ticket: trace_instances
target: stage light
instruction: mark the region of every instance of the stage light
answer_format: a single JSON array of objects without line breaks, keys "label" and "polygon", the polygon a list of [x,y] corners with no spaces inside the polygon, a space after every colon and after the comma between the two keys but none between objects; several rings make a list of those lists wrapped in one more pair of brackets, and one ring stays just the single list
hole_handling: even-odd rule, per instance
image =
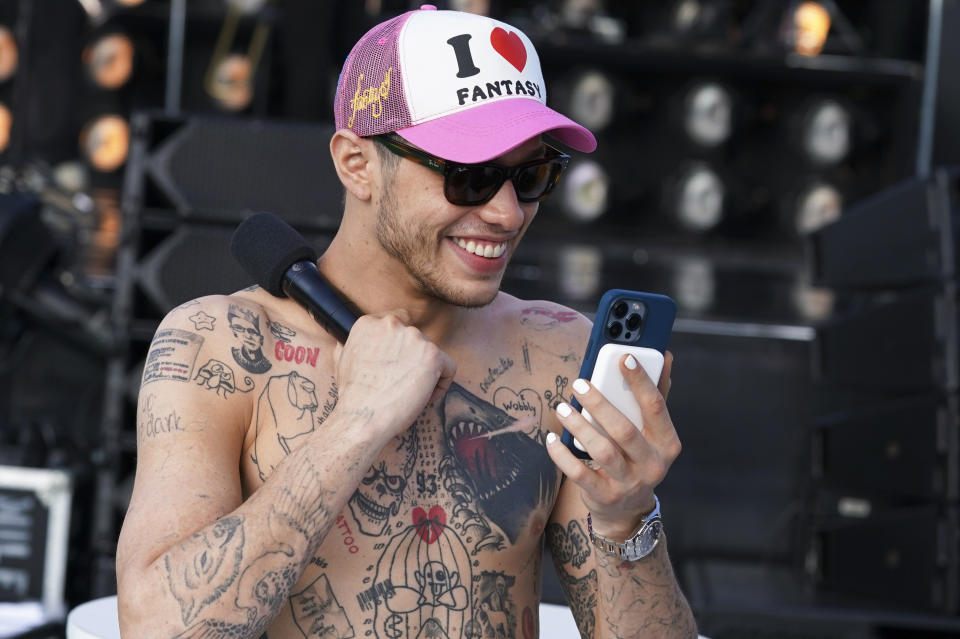
[{"label": "stage light", "polygon": [[562,187],[561,205],[567,216],[576,221],[586,223],[596,220],[606,212],[608,204],[609,182],[609,176],[600,164],[592,160],[578,160],[567,172],[561,183]]},{"label": "stage light", "polygon": [[573,80],[570,89],[570,99],[568,107],[571,118],[595,132],[601,131],[607,127],[613,119],[616,99],[614,86],[608,76],[599,71],[591,70],[582,73]]},{"label": "stage light", "polygon": [[565,297],[574,300],[586,300],[595,298],[600,289],[603,258],[599,248],[592,246],[562,246],[559,251],[559,287]]},{"label": "stage light", "polygon": [[843,204],[843,195],[834,187],[825,183],[817,183],[804,190],[797,199],[794,221],[794,227],[797,233],[804,235],[814,232],[838,219],[841,215]]},{"label": "stage light", "polygon": [[9,108],[4,103],[0,102],[0,153],[5,151],[9,145],[13,120],[12,114]]},{"label": "stage light", "polygon": [[684,229],[695,232],[704,232],[715,228],[722,220],[725,195],[725,187],[719,176],[705,164],[698,163],[691,166],[682,173],[676,183],[672,213],[676,223]]},{"label": "stage light", "polygon": [[228,7],[246,15],[252,15],[260,12],[267,0],[225,0]]},{"label": "stage light", "polygon": [[457,11],[466,12],[475,14],[488,16],[490,13],[490,0],[451,0],[450,5],[450,9]]},{"label": "stage light", "polygon": [[685,104],[684,129],[691,140],[704,147],[715,147],[727,141],[732,131],[733,100],[729,92],[722,86],[713,82],[704,82],[693,87],[686,93]]},{"label": "stage light", "polygon": [[133,68],[134,46],[132,42],[126,35],[119,33],[113,33],[101,37],[84,50],[82,59],[93,81],[99,86],[106,89],[116,89],[122,86],[129,80]]},{"label": "stage light", "polygon": [[835,164],[844,159],[849,153],[851,141],[851,117],[847,109],[835,100],[825,99],[815,104],[806,112],[802,128],[802,148],[810,160],[818,164]]},{"label": "stage light", "polygon": [[673,275],[673,293],[678,304],[682,309],[696,313],[702,313],[714,305],[716,287],[716,283],[713,265],[709,260],[702,258],[682,258],[675,261]]},{"label": "stage light", "polygon": [[236,111],[246,108],[250,103],[253,97],[252,76],[252,67],[250,59],[244,54],[231,54],[219,60],[215,67],[209,89],[210,94],[226,109]]},{"label": "stage light", "polygon": [[831,25],[830,13],[821,3],[812,1],[804,1],[793,11],[792,22],[792,33],[787,37],[793,40],[793,47],[798,54],[806,56],[816,56],[821,52],[826,41]]},{"label": "stage light", "polygon": [[5,26],[0,25],[0,82],[4,82],[10,79],[15,73],[18,66],[19,52],[17,44],[13,34],[10,29]]},{"label": "stage light", "polygon": [[835,293],[830,289],[812,286],[806,279],[798,279],[791,290],[791,301],[798,314],[807,321],[816,322],[824,321],[832,315],[836,301]]},{"label": "stage light", "polygon": [[95,169],[102,172],[111,172],[120,167],[126,160],[129,148],[130,135],[129,126],[125,119],[117,115],[103,115],[87,123],[82,130],[80,138],[80,146],[86,158]]}]

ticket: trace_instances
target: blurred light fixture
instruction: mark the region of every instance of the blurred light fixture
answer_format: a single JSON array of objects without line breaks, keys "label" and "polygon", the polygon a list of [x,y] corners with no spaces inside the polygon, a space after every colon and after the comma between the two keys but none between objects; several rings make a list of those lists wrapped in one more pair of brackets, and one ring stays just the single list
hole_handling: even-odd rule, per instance
[{"label": "blurred light fixture", "polygon": [[8,147],[10,142],[13,119],[11,111],[4,103],[0,102],[0,153],[4,152]]},{"label": "blurred light fixture", "polygon": [[129,7],[133,7],[142,4],[145,0],[115,0],[118,4]]},{"label": "blurred light fixture", "polygon": [[829,12],[821,3],[813,1],[804,1],[793,10],[792,21],[792,33],[788,36],[792,41],[792,46],[798,54],[806,56],[816,56],[822,51],[831,27],[831,17]]},{"label": "blurred light fixture", "polygon": [[559,259],[559,287],[564,296],[573,300],[587,300],[595,297],[600,289],[603,258],[599,248],[592,246],[581,246],[569,245],[561,247],[558,253]]},{"label": "blurred light fixture", "polygon": [[571,118],[594,132],[598,132],[606,128],[612,120],[614,115],[616,98],[614,85],[605,73],[595,70],[590,70],[582,73],[573,80],[570,90],[570,96],[569,113]]},{"label": "blurred light fixture", "polygon": [[814,162],[820,164],[834,164],[843,160],[849,154],[851,141],[851,117],[847,109],[836,100],[826,99],[815,104],[806,112],[802,129],[802,145],[805,153]]},{"label": "blurred light fixture", "polygon": [[714,171],[704,164],[696,163],[685,169],[676,182],[672,213],[677,224],[688,231],[704,232],[714,228],[722,221],[725,195],[724,183]]},{"label": "blurred light fixture", "polygon": [[716,286],[713,264],[707,259],[695,257],[678,259],[674,264],[672,290],[678,304],[682,309],[695,313],[702,313],[714,305]]},{"label": "blurred light fixture", "polygon": [[225,109],[237,112],[247,107],[253,99],[253,79],[268,38],[271,28],[269,23],[258,19],[246,53],[231,52],[237,37],[237,32],[243,15],[258,12],[266,0],[228,0],[228,10],[216,42],[213,54],[207,68],[204,81],[205,91]]},{"label": "blurred light fixture", "polygon": [[129,126],[126,120],[118,115],[102,115],[87,123],[81,131],[80,140],[80,146],[86,158],[95,169],[102,172],[110,172],[119,168],[126,160],[129,148],[130,136]]},{"label": "blurred light fixture", "polygon": [[8,27],[0,25],[0,82],[4,82],[10,79],[15,73],[18,67],[19,51],[16,41],[12,32]]},{"label": "blurred light fixture", "polygon": [[228,7],[246,15],[250,15],[259,13],[266,3],[267,0],[225,0]]},{"label": "blurred light fixture", "polygon": [[797,199],[794,220],[795,231],[801,235],[805,235],[814,232],[838,219],[842,211],[843,201],[842,194],[834,187],[825,183],[816,183],[805,189]]},{"label": "blurred light fixture", "polygon": [[486,16],[490,14],[490,0],[450,0],[450,9],[457,11],[466,12]]},{"label": "blurred light fixture", "polygon": [[835,303],[835,294],[831,289],[812,286],[806,279],[798,279],[793,287],[791,294],[792,303],[798,314],[807,321],[816,322],[826,320],[832,314]]},{"label": "blurred light fixture", "polygon": [[696,143],[705,147],[715,147],[727,141],[732,131],[733,99],[729,91],[716,82],[704,82],[694,86],[687,92],[685,100],[684,128],[688,136]]},{"label": "blurred light fixture", "polygon": [[583,159],[576,162],[563,177],[561,204],[567,216],[576,221],[585,223],[596,220],[606,212],[608,204],[609,188],[609,176],[602,166],[593,160]]},{"label": "blurred light fixture", "polygon": [[253,96],[252,75],[253,71],[250,59],[244,54],[234,53],[219,60],[214,69],[211,82],[208,86],[209,94],[225,108],[232,111],[238,111],[247,107],[250,103]]},{"label": "blurred light fixture", "polygon": [[129,80],[133,68],[134,46],[130,38],[121,33],[112,33],[99,38],[84,50],[82,59],[93,81],[99,86],[106,89],[116,89],[122,86]]}]

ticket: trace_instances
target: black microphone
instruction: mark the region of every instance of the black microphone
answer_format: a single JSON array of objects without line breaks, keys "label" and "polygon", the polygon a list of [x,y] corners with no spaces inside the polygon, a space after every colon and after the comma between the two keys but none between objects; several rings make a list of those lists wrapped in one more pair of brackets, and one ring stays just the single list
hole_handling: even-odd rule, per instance
[{"label": "black microphone", "polygon": [[276,297],[290,297],[302,306],[341,343],[345,341],[356,319],[355,313],[348,309],[338,295],[321,274],[316,265],[317,253],[298,232],[277,216],[266,212],[255,214],[243,221],[234,232],[230,246],[232,255],[257,284]]}]

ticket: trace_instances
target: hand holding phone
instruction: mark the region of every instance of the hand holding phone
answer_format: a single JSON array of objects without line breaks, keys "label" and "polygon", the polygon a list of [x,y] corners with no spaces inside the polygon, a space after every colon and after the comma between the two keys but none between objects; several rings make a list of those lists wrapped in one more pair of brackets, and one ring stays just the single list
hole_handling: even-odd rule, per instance
[{"label": "hand holding phone", "polygon": [[[667,296],[621,289],[613,289],[606,292],[600,301],[579,376],[588,380],[622,413],[638,426],[642,426],[641,411],[632,391],[620,371],[619,362],[626,353],[632,354],[654,382],[658,383],[664,364],[664,358],[676,313],[675,303]],[[574,455],[582,459],[590,458],[580,443],[565,429],[561,439]],[[589,422],[596,424],[587,410],[581,412]],[[581,408],[575,399],[571,402],[576,409]]]}]

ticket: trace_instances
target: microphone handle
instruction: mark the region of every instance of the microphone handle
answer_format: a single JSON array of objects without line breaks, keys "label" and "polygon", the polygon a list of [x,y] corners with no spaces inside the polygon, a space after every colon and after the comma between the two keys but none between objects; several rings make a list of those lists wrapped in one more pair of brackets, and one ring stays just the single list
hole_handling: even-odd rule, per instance
[{"label": "microphone handle", "polygon": [[306,260],[296,262],[285,272],[281,285],[287,296],[294,300],[307,310],[317,322],[324,326],[339,342],[344,343],[356,319],[355,313],[348,309],[322,276],[314,263]]}]

